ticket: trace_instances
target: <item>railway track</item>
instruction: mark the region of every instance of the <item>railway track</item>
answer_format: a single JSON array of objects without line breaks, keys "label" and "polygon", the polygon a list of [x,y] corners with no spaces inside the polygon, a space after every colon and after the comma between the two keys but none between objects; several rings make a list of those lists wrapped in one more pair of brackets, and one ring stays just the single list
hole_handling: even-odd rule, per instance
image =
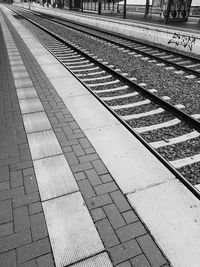
[{"label": "railway track", "polygon": [[54,33],[48,29],[29,19],[29,22],[34,23],[31,29],[43,45],[66,67],[82,82],[95,97],[135,135],[141,140],[146,147],[150,150],[199,198],[199,191],[194,188],[191,184],[195,185],[200,183],[199,171],[200,163],[200,153],[199,149],[200,133],[200,114],[195,114],[189,115],[184,112],[185,107],[183,105],[170,103],[170,97],[166,95],[160,95],[156,89],[145,89],[146,84],[142,83],[138,83],[136,78],[108,63],[73,42]]},{"label": "railway track", "polygon": [[198,77],[200,77],[200,59],[175,51],[170,50],[166,48],[162,48],[152,44],[147,43],[134,39],[101,30],[94,27],[81,25],[81,24],[61,19],[62,18],[56,18],[49,15],[42,14],[42,15],[35,12],[31,11],[34,14],[49,20],[59,25],[65,26],[85,34],[88,34],[93,37],[101,40],[109,45],[110,44],[117,46],[121,50],[126,53],[133,55],[136,57],[142,57],[144,61],[150,59],[154,61],[162,63],[170,67],[172,67],[179,71],[180,74],[184,72]]}]

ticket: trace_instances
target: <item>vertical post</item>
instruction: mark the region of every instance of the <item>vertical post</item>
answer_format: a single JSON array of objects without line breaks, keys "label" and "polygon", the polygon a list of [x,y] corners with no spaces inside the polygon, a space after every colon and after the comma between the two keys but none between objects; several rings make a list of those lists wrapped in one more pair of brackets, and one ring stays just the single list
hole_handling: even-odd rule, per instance
[{"label": "vertical post", "polygon": [[126,19],[126,6],[127,0],[124,0],[124,4],[123,13],[123,18]]},{"label": "vertical post", "polygon": [[170,12],[172,2],[174,1],[172,0],[168,0],[168,4],[167,9],[165,20],[164,19],[165,24],[168,24]]},{"label": "vertical post", "polygon": [[[145,18],[147,17],[148,14],[149,14],[149,0],[146,0],[146,7],[145,7]],[[152,1],[153,2],[153,1]],[[153,4],[153,3],[152,3]]]},{"label": "vertical post", "polygon": [[98,3],[98,15],[101,15],[101,7],[102,9],[101,4],[101,0],[99,0]]}]

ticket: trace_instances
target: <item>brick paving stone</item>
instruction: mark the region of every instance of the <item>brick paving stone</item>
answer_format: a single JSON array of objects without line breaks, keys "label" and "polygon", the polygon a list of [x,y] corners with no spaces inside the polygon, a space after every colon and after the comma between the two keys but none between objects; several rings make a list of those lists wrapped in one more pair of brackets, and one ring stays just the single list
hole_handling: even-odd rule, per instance
[{"label": "brick paving stone", "polygon": [[90,147],[88,148],[86,148],[84,149],[86,154],[92,154],[96,152],[94,148]]},{"label": "brick paving stone", "polygon": [[136,215],[133,210],[128,210],[130,211],[123,212],[122,215],[126,222],[128,224],[138,221],[139,219]]},{"label": "brick paving stone", "polygon": [[6,181],[7,182],[4,182],[0,183],[0,191],[3,190],[11,189],[10,188],[10,183]]},{"label": "brick paving stone", "polygon": [[103,207],[103,208],[113,228],[115,229],[123,226],[127,224],[126,223],[122,216],[114,204],[110,204]]},{"label": "brick paving stone", "polygon": [[151,267],[151,266],[144,255],[142,254],[130,260],[133,266],[136,267]]},{"label": "brick paving stone", "polygon": [[98,154],[94,153],[92,154],[91,154],[83,156],[79,156],[78,158],[80,162],[87,162],[99,159],[99,158]]},{"label": "brick paving stone", "polygon": [[40,197],[38,192],[35,192],[30,194],[24,195],[24,194],[20,196],[14,196],[13,199],[13,206],[14,208],[29,204],[34,203],[40,201]]},{"label": "brick paving stone", "polygon": [[118,189],[117,185],[113,182],[107,182],[109,183],[102,184],[94,187],[96,194],[99,195],[112,192],[118,190]]},{"label": "brick paving stone", "polygon": [[95,222],[103,219],[106,218],[105,212],[104,212],[102,208],[96,208],[98,209],[91,210],[91,215],[94,221]]},{"label": "brick paving stone", "polygon": [[145,234],[146,232],[146,230],[140,221],[138,221],[133,223],[122,227],[116,230],[116,233],[119,238],[121,242],[124,242],[140,236]]},{"label": "brick paving stone", "polygon": [[83,181],[79,181],[77,182],[79,187],[80,188],[81,192],[85,198],[89,198],[88,199],[93,197],[96,196],[96,195],[88,180],[81,180]]},{"label": "brick paving stone", "polygon": [[26,206],[22,206],[22,207],[15,208],[13,211],[14,221],[14,226],[15,232],[25,231],[23,230],[30,228],[30,226],[28,214],[28,210]]},{"label": "brick paving stone", "polygon": [[85,138],[81,138],[80,137],[79,142],[84,149],[92,147],[91,146],[91,145],[87,138],[83,137]]},{"label": "brick paving stone", "polygon": [[33,241],[35,241],[41,239],[42,239],[48,236],[48,234],[45,219],[43,213],[42,211],[42,213],[38,213],[31,216],[30,217],[31,230],[32,234]]},{"label": "brick paving stone", "polygon": [[37,203],[33,203],[28,205],[29,215],[31,215],[42,212],[42,206],[41,202],[35,202]]},{"label": "brick paving stone", "polygon": [[102,182],[100,178],[94,169],[89,169],[91,170],[86,170],[85,173],[91,184],[93,186],[97,185],[102,184]]},{"label": "brick paving stone", "polygon": [[65,156],[67,161],[69,165],[75,165],[79,164],[79,161],[75,153],[73,152],[69,152],[65,153]]},{"label": "brick paving stone", "polygon": [[15,250],[13,250],[0,254],[0,266],[3,267],[17,267],[16,260]]},{"label": "brick paving stone", "polygon": [[9,180],[9,171],[8,166],[4,166],[0,167],[0,175],[1,173],[0,178],[0,182],[4,181]]},{"label": "brick paving stone", "polygon": [[164,257],[152,239],[149,234],[145,234],[147,235],[142,236],[138,238],[137,237],[137,242],[138,242],[142,250],[149,261],[151,265],[151,266],[156,267],[161,266],[167,263]]},{"label": "brick paving stone", "polygon": [[110,193],[110,195],[118,209],[119,209],[120,212],[123,212],[131,209],[131,207],[128,202],[124,196],[121,192],[122,191],[117,190],[119,191],[117,191]]},{"label": "brick paving stone", "polygon": [[93,209],[104,206],[104,205],[112,203],[112,201],[109,195],[107,194],[105,194],[103,195],[91,198],[87,200],[86,201],[87,205],[89,209]]},{"label": "brick paving stone", "polygon": [[82,147],[78,144],[77,145],[73,145],[72,147],[77,157],[79,157],[85,155],[85,153]]},{"label": "brick paving stone", "polygon": [[30,260],[48,253],[51,251],[50,244],[48,238],[45,238],[31,243],[24,246],[19,247],[16,249],[17,253],[17,258],[19,263],[21,263]]},{"label": "brick paving stone", "polygon": [[21,267],[37,267],[36,261],[35,260],[31,260],[24,263],[18,265]]},{"label": "brick paving stone", "polygon": [[85,162],[87,163],[82,163],[72,166],[71,165],[72,172],[77,173],[75,172],[80,172],[86,170],[88,170],[92,168],[92,166],[90,162]]},{"label": "brick paving stone", "polygon": [[51,254],[47,254],[45,255],[40,257],[36,259],[37,265],[39,267],[51,267],[55,266],[54,263],[53,259]]},{"label": "brick paving stone", "polygon": [[38,190],[37,182],[36,179],[35,175],[30,175],[32,176],[28,176],[24,177],[24,185],[26,194],[31,194],[29,193],[37,192]]},{"label": "brick paving stone", "polygon": [[12,235],[14,233],[13,228],[13,223],[11,222],[3,224],[0,225],[0,237],[3,237],[8,235]]},{"label": "brick paving stone", "polygon": [[10,173],[10,177],[11,185],[12,188],[23,186],[23,184],[22,173],[20,169],[19,171],[15,171]]},{"label": "brick paving stone", "polygon": [[92,161],[92,164],[99,175],[105,174],[109,172],[108,171],[107,169],[101,160],[94,160],[96,161]]},{"label": "brick paving stone", "polygon": [[[117,265],[115,266],[118,267],[132,267],[131,263],[128,261],[126,261]],[[144,266],[139,266],[142,267]],[[135,266],[134,265],[134,267],[135,267]]]},{"label": "brick paving stone", "polygon": [[74,176],[77,181],[86,179],[86,176],[84,172],[78,172],[80,173],[75,173]]},{"label": "brick paving stone", "polygon": [[32,168],[26,168],[28,169],[24,169],[23,172],[23,176],[27,176],[35,174],[34,173],[34,169]]},{"label": "brick paving stone", "polygon": [[13,235],[8,236],[0,238],[0,253],[16,248],[24,245],[31,242],[31,235],[29,230],[25,230],[25,231],[13,234]]},{"label": "brick paving stone", "polygon": [[128,260],[142,253],[141,249],[140,248],[135,240],[130,240],[132,241],[129,241],[111,248],[108,248],[109,255],[111,256],[112,261],[114,264],[118,264]]},{"label": "brick paving stone", "polygon": [[118,239],[109,222],[107,219],[102,219],[104,220],[98,221],[95,224],[99,233],[100,237],[101,237],[106,248],[109,248],[114,246],[120,243]]},{"label": "brick paving stone", "polygon": [[103,174],[105,175],[101,175],[100,177],[103,183],[106,183],[114,181],[113,180],[113,179],[110,174]]},{"label": "brick paving stone", "polygon": [[0,224],[8,222],[12,220],[13,219],[12,212],[12,207],[11,200],[8,200],[0,202]]}]

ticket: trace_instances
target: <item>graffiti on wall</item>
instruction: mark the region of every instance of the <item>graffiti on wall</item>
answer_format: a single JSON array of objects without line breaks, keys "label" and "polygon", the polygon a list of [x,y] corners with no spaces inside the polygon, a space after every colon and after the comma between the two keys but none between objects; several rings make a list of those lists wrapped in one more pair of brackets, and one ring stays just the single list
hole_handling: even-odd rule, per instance
[{"label": "graffiti on wall", "polygon": [[168,44],[175,44],[177,46],[183,46],[185,48],[189,49],[189,51],[192,51],[192,48],[195,43],[196,39],[195,37],[191,37],[179,34],[180,33],[174,33],[173,37],[168,41]]}]

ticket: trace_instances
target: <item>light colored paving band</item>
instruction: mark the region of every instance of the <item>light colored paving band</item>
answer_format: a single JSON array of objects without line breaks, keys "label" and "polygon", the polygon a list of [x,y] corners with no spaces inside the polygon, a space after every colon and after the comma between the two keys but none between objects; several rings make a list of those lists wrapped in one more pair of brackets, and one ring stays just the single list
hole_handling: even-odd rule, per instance
[{"label": "light colored paving band", "polygon": [[158,148],[166,146],[170,146],[174,144],[175,144],[196,138],[200,136],[200,133],[196,131],[193,131],[193,132],[182,135],[174,138],[168,139],[165,141],[159,141],[150,143],[150,145],[154,147],[154,148]]},{"label": "light colored paving band", "polygon": [[[19,79],[14,78],[15,84],[21,84],[22,87],[18,86],[17,91],[20,98],[19,102],[22,113],[35,171],[43,206],[56,266],[62,267],[79,261],[97,254],[94,260],[90,259],[84,265],[89,266],[90,262],[105,262],[105,266],[112,266],[107,254],[98,254],[104,251],[104,247],[82,198],[75,180],[59,144],[46,115],[43,111],[42,105],[37,95],[30,79],[25,78],[26,84],[30,84],[30,88],[23,87],[23,78]],[[9,43],[15,44],[5,23],[4,19],[0,16],[0,21],[2,25],[5,41],[7,45],[7,49],[9,52]],[[22,28],[21,31],[29,39],[27,31]],[[28,90],[28,97],[34,96],[32,98],[26,98],[26,90]],[[46,68],[46,72],[49,72],[50,76],[49,68]]]},{"label": "light colored paving band", "polygon": [[[59,93],[64,102],[85,134],[93,145],[95,149],[124,193],[128,195],[130,201],[157,241],[159,245],[168,257],[174,267],[184,267],[193,266],[198,267],[200,260],[200,239],[198,225],[195,220],[199,221],[200,207],[199,203],[188,190],[175,180],[172,174],[147,150],[143,146],[139,141],[135,138],[110,115],[94,98],[87,94],[86,89],[79,87],[80,92],[73,93],[71,89],[66,85],[63,91],[59,84],[56,84],[56,79],[50,78],[53,83],[55,88]],[[56,60],[49,54],[48,59],[49,64],[54,64]],[[33,54],[41,66],[40,61],[44,62],[44,57],[40,58]],[[55,209],[57,203],[53,204],[51,209]],[[50,203],[49,200],[44,203]],[[15,19],[14,23],[18,23]],[[24,40],[26,43],[26,36]],[[19,33],[21,32],[19,27]],[[91,115],[91,109],[93,114]]]}]

